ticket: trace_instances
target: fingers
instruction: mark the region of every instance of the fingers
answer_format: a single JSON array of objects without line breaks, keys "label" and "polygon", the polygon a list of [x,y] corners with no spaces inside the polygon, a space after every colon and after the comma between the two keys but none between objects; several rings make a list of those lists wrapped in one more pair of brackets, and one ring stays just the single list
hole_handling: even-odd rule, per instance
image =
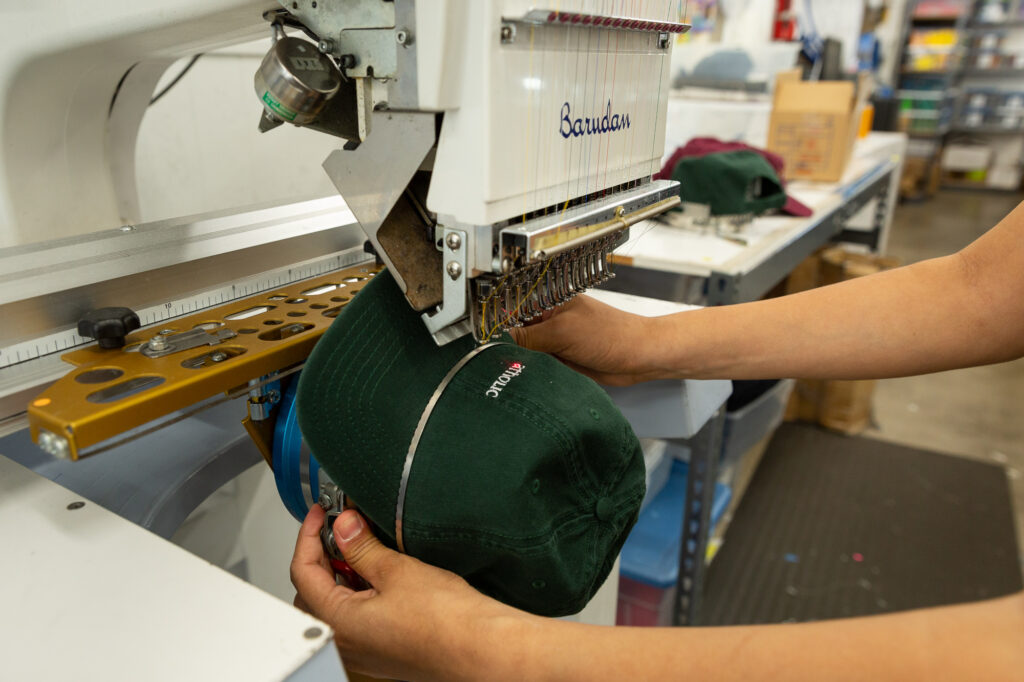
[{"label": "fingers", "polygon": [[553,321],[568,306],[573,304],[570,302],[552,310],[544,312],[540,320],[522,327],[514,327],[508,330],[517,345],[537,351],[552,353],[562,349],[556,347],[553,333],[558,323]]},{"label": "fingers", "polygon": [[362,577],[378,590],[386,588],[389,581],[403,561],[408,561],[408,558],[382,545],[369,529],[360,515],[355,510],[347,510],[335,521],[334,530],[335,539],[347,563]]},{"label": "fingers", "polygon": [[297,590],[302,601],[315,613],[321,613],[328,601],[333,590],[342,589],[337,586],[332,572],[325,567],[323,548],[320,537],[320,530],[323,524],[324,512],[317,504],[313,506],[300,529],[290,568],[291,580]]}]

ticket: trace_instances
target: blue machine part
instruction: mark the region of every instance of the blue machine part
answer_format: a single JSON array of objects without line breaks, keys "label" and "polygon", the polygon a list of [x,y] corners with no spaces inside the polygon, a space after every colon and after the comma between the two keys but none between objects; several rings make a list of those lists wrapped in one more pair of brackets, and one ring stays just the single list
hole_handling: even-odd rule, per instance
[{"label": "blue machine part", "polygon": [[[273,471],[279,495],[288,511],[301,522],[318,499],[319,495],[321,474],[319,465],[302,436],[297,419],[296,391],[301,372],[292,376],[278,406],[278,415],[275,427],[272,458]],[[324,471],[323,480],[330,480]]]}]

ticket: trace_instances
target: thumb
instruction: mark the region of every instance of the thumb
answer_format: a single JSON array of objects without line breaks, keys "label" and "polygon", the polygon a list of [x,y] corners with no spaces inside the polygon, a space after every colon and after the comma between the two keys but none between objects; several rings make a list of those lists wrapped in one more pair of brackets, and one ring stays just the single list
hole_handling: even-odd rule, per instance
[{"label": "thumb", "polygon": [[353,510],[346,510],[334,522],[334,538],[346,561],[351,568],[374,587],[379,590],[387,585],[390,579],[406,557],[384,546],[373,534],[360,514]]},{"label": "thumb", "polygon": [[510,334],[517,345],[524,347],[529,347],[528,342],[529,338],[528,327],[514,327],[507,330],[509,334]]}]

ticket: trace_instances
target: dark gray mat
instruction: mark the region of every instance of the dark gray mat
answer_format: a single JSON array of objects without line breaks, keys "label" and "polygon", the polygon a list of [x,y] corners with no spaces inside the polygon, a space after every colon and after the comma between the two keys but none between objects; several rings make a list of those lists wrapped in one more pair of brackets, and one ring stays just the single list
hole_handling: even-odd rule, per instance
[{"label": "dark gray mat", "polygon": [[881,613],[976,600],[1013,593],[1022,588],[1009,485],[1002,467],[858,437],[844,437],[811,426],[786,424],[777,431],[726,534],[725,542],[708,571],[700,624],[714,625],[805,621]]}]

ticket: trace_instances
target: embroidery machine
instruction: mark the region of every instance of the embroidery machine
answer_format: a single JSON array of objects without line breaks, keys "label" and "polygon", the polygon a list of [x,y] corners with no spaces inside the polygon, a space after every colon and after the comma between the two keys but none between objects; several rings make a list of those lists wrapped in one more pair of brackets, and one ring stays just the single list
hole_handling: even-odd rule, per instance
[{"label": "embroidery machine", "polygon": [[[629,226],[678,204],[676,183],[651,180],[663,153],[671,49],[675,36],[687,30],[679,3],[583,0],[553,2],[444,0],[185,0],[125,4],[96,15],[67,0],[54,5],[45,45],[19,35],[8,44],[0,74],[5,144],[0,172],[0,216],[18,232],[61,235],[61,225],[78,216],[107,231],[0,250],[0,316],[0,433],[29,434],[41,449],[64,462],[48,463],[51,478],[74,479],[72,461],[107,450],[117,476],[151,502],[126,517],[170,531],[208,494],[252,460],[225,466],[227,447],[203,457],[182,454],[158,475],[141,464],[134,478],[120,462],[162,435],[233,399],[246,404],[245,430],[272,468],[285,506],[300,518],[323,490],[315,462],[298,433],[288,387],[318,337],[379,264],[388,266],[439,345],[469,333],[482,342],[498,330],[522,323],[613,275],[607,256],[628,237]],[[134,153],[140,122],[161,74],[181,56],[272,34],[272,46],[255,74],[252,119],[238,122],[272,134],[285,123],[323,132],[324,169],[341,197],[139,225]],[[717,406],[721,386],[692,416],[694,432]]]},{"label": "embroidery machine", "polygon": [[[630,3],[577,2],[560,9],[540,9],[520,0],[499,3],[307,0],[274,6],[252,1],[229,11],[249,27],[274,33],[274,42],[254,77],[261,131],[289,122],[325,132],[327,158],[322,165],[381,262],[388,266],[439,345],[470,332],[483,341],[498,330],[520,324],[612,276],[607,256],[627,238],[629,225],[677,205],[676,183],[650,180],[662,156],[672,38],[689,27],[677,21],[675,2],[646,3],[641,11],[627,12]],[[131,310],[75,310],[78,336],[68,341],[55,336],[53,349],[95,336],[100,343],[69,352],[64,359],[78,367],[34,398],[28,411],[33,437],[50,454],[76,459],[96,446],[229,389],[250,391],[257,422],[281,373],[296,367],[340,307],[315,302],[345,283],[328,276],[289,291],[284,288],[141,332]],[[129,86],[154,86],[144,61],[136,63],[122,78],[109,114],[138,125],[120,103]],[[114,200],[130,205],[124,186],[114,182]],[[111,163],[108,180],[128,171]],[[37,342],[25,355],[46,353]],[[21,198],[8,193],[16,212]],[[108,128],[107,137],[128,135]]]}]

